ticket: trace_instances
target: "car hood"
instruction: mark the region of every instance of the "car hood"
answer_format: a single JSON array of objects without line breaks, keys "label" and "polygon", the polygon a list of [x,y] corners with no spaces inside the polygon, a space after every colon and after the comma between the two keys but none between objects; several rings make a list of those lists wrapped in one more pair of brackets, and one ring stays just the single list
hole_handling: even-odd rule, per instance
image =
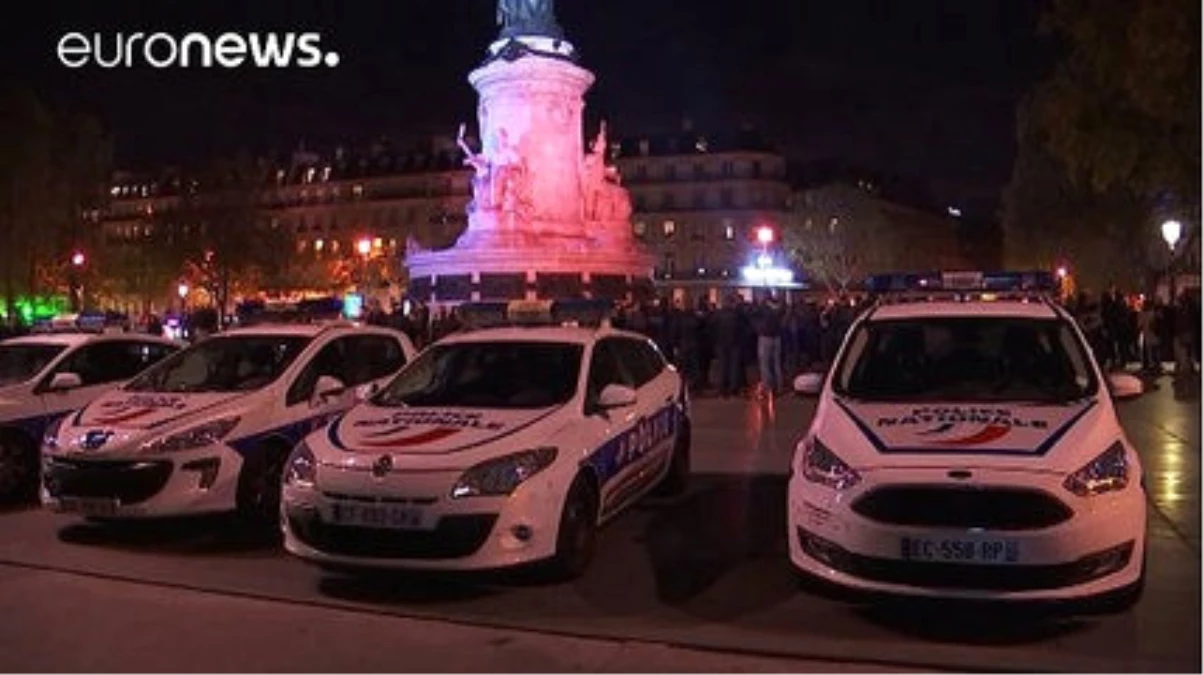
[{"label": "car hood", "polygon": [[130,392],[116,389],[101,396],[82,410],[73,421],[76,427],[99,427],[107,429],[146,430],[156,429],[201,412],[206,411],[245,395],[249,392],[180,394]]},{"label": "car hood", "polygon": [[366,458],[369,463],[381,454],[406,455],[447,456],[483,447],[503,439],[507,444],[520,439],[516,438],[537,431],[537,425],[552,416],[560,407],[531,410],[494,410],[439,408],[387,408],[361,404],[327,428],[326,437],[337,452],[322,459],[327,463],[354,465]]},{"label": "car hood", "polygon": [[[1049,469],[1063,460],[1070,464],[1082,458],[1078,449],[1099,445],[1094,454],[1103,450],[1102,444],[1116,440],[1102,438],[1102,431],[1109,425],[1099,424],[1103,411],[1097,400],[1090,399],[1063,405],[1003,404],[906,404],[858,402],[836,399],[833,404],[838,409],[829,428],[816,430],[819,437],[825,444],[840,446],[836,453],[860,466],[893,465],[927,465],[961,456],[956,461],[967,463],[1031,463],[1033,458],[1041,458]],[[866,442],[838,443],[838,439],[863,438]]]}]

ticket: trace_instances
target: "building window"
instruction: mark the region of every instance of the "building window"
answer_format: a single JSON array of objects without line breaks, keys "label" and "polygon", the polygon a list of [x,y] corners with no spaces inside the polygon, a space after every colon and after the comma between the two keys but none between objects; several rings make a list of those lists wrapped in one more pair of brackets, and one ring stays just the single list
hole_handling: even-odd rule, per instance
[{"label": "building window", "polygon": [[675,256],[672,252],[664,254],[664,265],[663,263],[664,274],[666,278],[670,278],[675,275]]},{"label": "building window", "polygon": [[730,219],[723,219],[724,238],[728,241],[733,241],[735,238],[735,227]]},{"label": "building window", "polygon": [[733,163],[730,161],[726,161],[722,163],[722,175],[725,177],[730,177],[733,175],[734,171]]},{"label": "building window", "polygon": [[752,176],[756,178],[761,177],[762,169],[761,162],[758,160],[753,162],[752,167]]},{"label": "building window", "polygon": [[722,188],[720,196],[721,200],[721,206],[728,208],[733,205],[733,196],[731,188]]},{"label": "building window", "polygon": [[650,153],[650,142],[645,139],[639,141],[639,151],[640,155],[644,156],[648,156]]},{"label": "building window", "polygon": [[352,187],[352,195],[357,198],[362,197],[364,190],[363,185],[357,184]]},{"label": "building window", "polygon": [[675,235],[676,231],[676,226],[675,221],[671,220],[667,220],[663,222],[663,231],[666,238],[671,238]]},{"label": "building window", "polygon": [[693,196],[693,208],[700,210],[705,208],[705,192],[700,189],[694,191]]},{"label": "building window", "polygon": [[694,163],[693,168],[694,177],[700,179],[705,177],[705,170],[704,165],[700,162],[696,162],[698,163]]},{"label": "building window", "polygon": [[671,192],[666,192],[663,196],[663,206],[665,210],[672,210],[676,208],[675,195]]},{"label": "building window", "polygon": [[325,243],[323,239],[317,239],[314,243],[314,250],[319,253],[323,250]]},{"label": "building window", "polygon": [[676,180],[676,166],[673,164],[668,164],[665,168],[665,172],[664,176],[666,180]]},{"label": "building window", "polygon": [[635,175],[636,179],[641,180],[647,180],[647,166],[641,163],[636,165],[635,170]]},{"label": "building window", "polygon": [[647,224],[643,221],[635,221],[632,225],[632,229],[634,236],[641,239],[645,238],[647,233]]},{"label": "building window", "polygon": [[646,198],[642,195],[636,195],[634,199],[634,210],[641,212],[646,210]]},{"label": "building window", "polygon": [[312,166],[306,170],[304,182],[307,183],[312,183],[314,180],[316,171]]}]

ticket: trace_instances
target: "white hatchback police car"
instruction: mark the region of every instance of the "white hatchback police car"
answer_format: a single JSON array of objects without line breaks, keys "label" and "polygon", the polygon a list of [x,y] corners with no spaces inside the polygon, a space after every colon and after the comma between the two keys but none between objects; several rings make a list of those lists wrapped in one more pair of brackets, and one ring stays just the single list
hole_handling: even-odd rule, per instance
[{"label": "white hatchback police car", "polygon": [[35,498],[38,486],[39,449],[45,430],[69,412],[83,407],[103,392],[123,383],[182,346],[169,340],[145,334],[87,332],[72,327],[69,332],[37,333],[0,342],[0,499]]},{"label": "white hatchback police car", "polygon": [[280,475],[289,451],[304,436],[346,410],[372,388],[390,380],[416,353],[408,337],[397,331],[337,322],[326,324],[263,325],[237,329],[202,340],[156,365],[123,387],[111,391],[51,428],[43,444],[43,501],[49,508],[96,518],[115,519],[233,511],[274,524],[278,516]]},{"label": "white hatchback police car", "polygon": [[1112,400],[1141,394],[1143,384],[1130,374],[1102,374],[1072,317],[1043,295],[1054,287],[1052,276],[1042,273],[996,274],[959,273],[872,278],[869,289],[882,293],[850,330],[829,374],[805,374],[794,383],[800,392],[820,395],[815,419],[795,451],[788,493],[788,536],[791,561],[802,572],[845,587],[896,594],[1018,600],[1108,599],[1125,605],[1138,598],[1145,572],[1146,504],[1139,458],[1117,419]]},{"label": "white hatchback police car", "polygon": [[597,527],[660,484],[666,493],[681,491],[689,474],[690,440],[689,403],[681,377],[647,337],[609,327],[601,318],[610,305],[597,301],[478,304],[460,307],[466,323],[493,326],[449,336],[428,348],[380,393],[300,444],[289,459],[284,478],[282,523],[287,551],[329,568],[484,569],[547,561],[556,577],[572,577],[584,571],[593,554]]}]

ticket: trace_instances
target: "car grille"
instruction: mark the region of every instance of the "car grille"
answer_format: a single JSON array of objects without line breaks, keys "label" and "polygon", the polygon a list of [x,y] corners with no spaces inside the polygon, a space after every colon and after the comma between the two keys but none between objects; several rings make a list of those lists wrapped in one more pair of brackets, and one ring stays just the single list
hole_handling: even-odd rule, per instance
[{"label": "car grille", "polygon": [[172,472],[172,464],[168,461],[78,461],[56,458],[47,463],[43,472],[43,483],[48,493],[55,498],[86,498],[117,499],[122,505],[134,504],[150,499],[164,487]]},{"label": "car grille", "polygon": [[1058,499],[1044,492],[1029,489],[988,487],[984,488],[928,486],[890,486],[874,489],[854,502],[852,508],[854,512],[877,522],[894,525],[963,528],[980,528],[992,530],[1031,530],[1045,528],[1067,521],[1073,514],[1072,510]]},{"label": "car grille", "polygon": [[1120,571],[1128,565],[1136,543],[1131,541],[1061,564],[1035,565],[989,565],[909,561],[865,556],[851,552],[834,543],[801,529],[797,529],[800,546],[807,555],[834,569],[854,577],[871,581],[927,588],[1016,592],[1062,588],[1082,584]]},{"label": "car grille", "polygon": [[442,516],[435,530],[394,530],[336,525],[323,521],[317,512],[289,513],[289,525],[295,536],[308,545],[324,553],[343,556],[406,559],[447,559],[465,557],[474,553],[482,546],[492,530],[498,514]]}]

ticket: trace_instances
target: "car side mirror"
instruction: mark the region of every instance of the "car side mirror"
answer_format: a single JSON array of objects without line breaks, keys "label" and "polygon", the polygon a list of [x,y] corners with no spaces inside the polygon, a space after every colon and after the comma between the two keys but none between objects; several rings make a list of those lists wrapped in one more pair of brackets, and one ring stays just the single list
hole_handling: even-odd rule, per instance
[{"label": "car side mirror", "polygon": [[1144,384],[1139,378],[1131,374],[1125,373],[1110,373],[1106,376],[1109,389],[1113,398],[1117,400],[1124,400],[1138,397],[1144,393]]},{"label": "car side mirror", "polygon": [[593,412],[606,412],[610,410],[634,405],[637,400],[637,393],[633,388],[617,384],[610,384],[603,388],[598,397]]},{"label": "car side mirror", "polygon": [[793,384],[796,392],[802,395],[817,396],[821,391],[826,377],[824,373],[819,373],[809,372],[798,375],[795,379]]},{"label": "car side mirror", "polygon": [[63,392],[82,387],[83,385],[82,379],[79,374],[71,372],[58,372],[52,378],[46,388],[48,391]]},{"label": "car side mirror", "polygon": [[337,397],[341,395],[346,391],[347,387],[340,379],[330,376],[320,376],[315,385],[312,402],[316,404],[326,403],[329,399]]}]

